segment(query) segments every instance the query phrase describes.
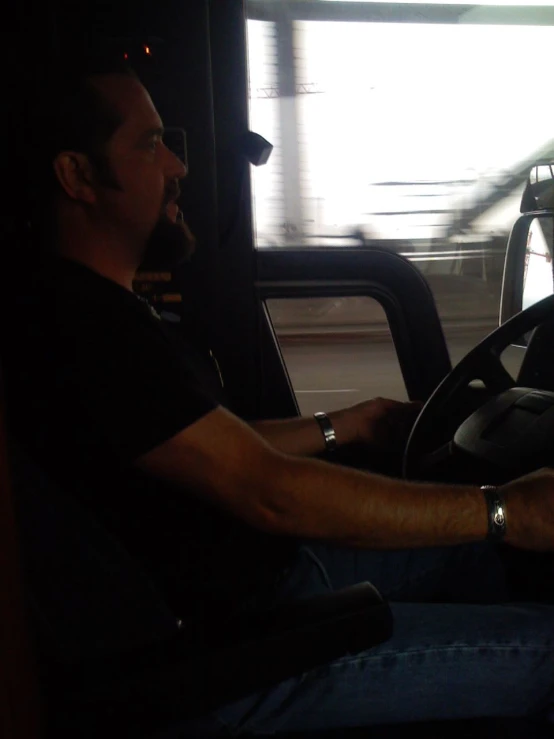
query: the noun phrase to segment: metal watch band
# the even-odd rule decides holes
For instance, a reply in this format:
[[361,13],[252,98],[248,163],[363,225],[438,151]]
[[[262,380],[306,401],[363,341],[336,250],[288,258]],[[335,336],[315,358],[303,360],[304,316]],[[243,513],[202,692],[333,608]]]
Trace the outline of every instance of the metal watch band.
[[337,447],[336,433],[330,420],[326,413],[322,412],[314,412],[314,417],[318,423],[322,432],[325,442],[326,451],[331,452],[335,451]]
[[480,488],[484,495],[487,507],[488,523],[488,534],[487,539],[498,542],[503,540],[506,534],[506,515],[504,499],[495,486],[485,485]]

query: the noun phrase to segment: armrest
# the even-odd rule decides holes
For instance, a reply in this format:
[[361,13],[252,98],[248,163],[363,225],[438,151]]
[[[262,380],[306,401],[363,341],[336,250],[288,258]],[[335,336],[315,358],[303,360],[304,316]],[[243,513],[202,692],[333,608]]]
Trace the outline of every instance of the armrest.
[[354,654],[383,642],[392,635],[392,615],[389,607],[370,583],[363,583],[343,590],[282,605],[264,613],[254,614],[213,634],[205,634],[205,640],[193,644],[186,633],[146,651],[121,653],[116,658],[68,667],[50,668],[45,682],[54,701],[82,707],[109,703],[110,711],[149,705],[163,711],[165,719],[171,714],[182,719],[203,715],[219,706],[258,691],[347,654]]

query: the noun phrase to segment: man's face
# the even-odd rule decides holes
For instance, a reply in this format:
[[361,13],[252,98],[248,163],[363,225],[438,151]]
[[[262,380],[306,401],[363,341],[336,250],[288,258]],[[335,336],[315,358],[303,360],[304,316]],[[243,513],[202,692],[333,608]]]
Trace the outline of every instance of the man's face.
[[109,228],[121,231],[122,240],[132,244],[143,269],[172,268],[190,256],[194,249],[194,240],[183,220],[176,202],[179,196],[178,181],[186,175],[185,165],[163,144],[163,125],[148,93],[138,80],[124,75],[108,75],[94,79],[93,83],[105,98],[119,113],[122,123],[112,136],[106,147],[106,157],[110,172],[118,187],[100,184],[96,188],[96,212]]

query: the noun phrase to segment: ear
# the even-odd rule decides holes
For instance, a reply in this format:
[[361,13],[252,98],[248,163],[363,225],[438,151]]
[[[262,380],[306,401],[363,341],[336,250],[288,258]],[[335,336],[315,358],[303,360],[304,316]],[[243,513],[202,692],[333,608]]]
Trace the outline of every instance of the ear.
[[74,200],[79,200],[91,204],[96,201],[96,194],[93,182],[93,169],[87,156],[83,154],[69,151],[63,151],[58,154],[54,160],[53,165],[55,174],[59,183],[67,195]]

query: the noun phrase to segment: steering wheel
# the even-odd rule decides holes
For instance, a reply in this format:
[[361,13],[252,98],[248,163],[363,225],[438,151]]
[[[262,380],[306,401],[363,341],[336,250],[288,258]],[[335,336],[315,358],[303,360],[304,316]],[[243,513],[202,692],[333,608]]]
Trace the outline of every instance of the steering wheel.
[[[422,409],[413,427],[404,453],[403,476],[409,479],[419,479],[440,460],[461,452],[481,462],[516,475],[543,465],[545,456],[550,454],[550,462],[554,461],[554,393],[530,388],[515,388],[515,381],[502,364],[500,356],[510,344],[548,320],[554,318],[554,294],[531,306],[513,317],[490,334],[466,355],[440,383]],[[437,436],[437,419],[444,419],[457,408],[470,383],[480,379],[493,397],[462,423],[451,440],[429,452],[429,439]]]

